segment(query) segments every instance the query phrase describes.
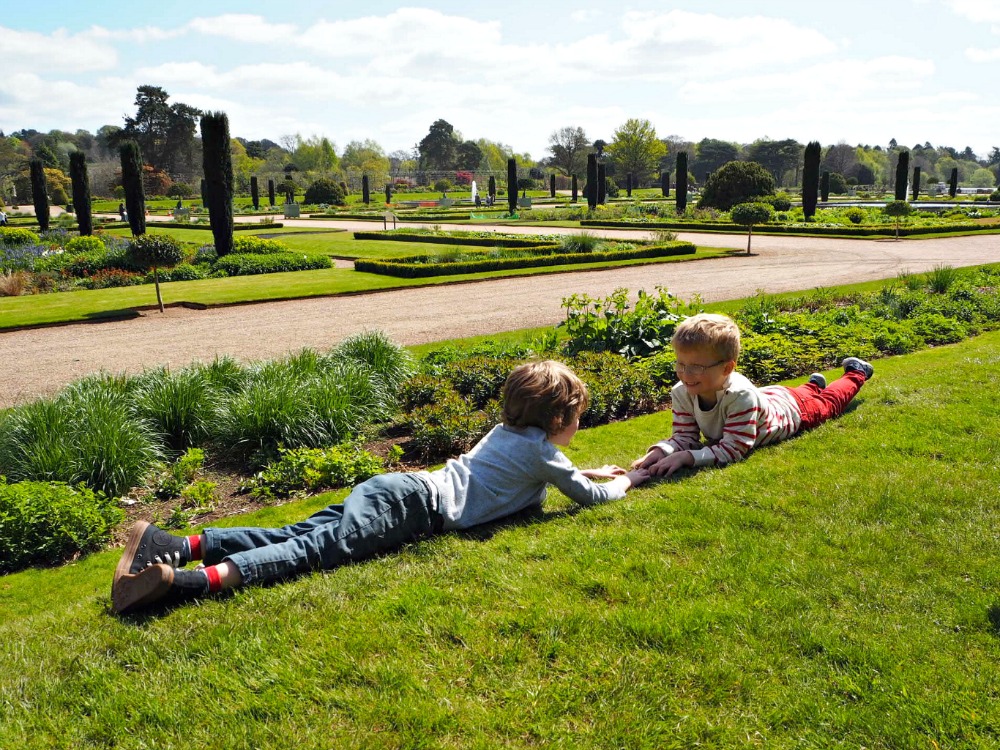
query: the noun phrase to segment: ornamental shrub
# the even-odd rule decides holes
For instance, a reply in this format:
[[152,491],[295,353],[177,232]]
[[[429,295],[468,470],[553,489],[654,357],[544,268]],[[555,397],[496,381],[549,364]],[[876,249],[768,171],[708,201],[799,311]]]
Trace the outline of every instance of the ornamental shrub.
[[91,251],[103,252],[106,250],[104,242],[98,237],[92,236],[82,236],[76,237],[68,241],[64,249],[68,253],[77,253]]
[[8,248],[15,247],[22,245],[37,245],[40,241],[39,235],[29,229],[14,227],[0,227],[0,246]]
[[263,238],[252,236],[240,236],[234,238],[232,253],[237,254],[267,254],[289,252],[288,247],[283,243],[277,240]]
[[313,182],[307,189],[303,201],[308,204],[346,205],[346,195],[341,185],[334,181],[326,178],[320,178]]
[[283,448],[279,450],[279,458],[257,474],[240,489],[250,490],[251,496],[265,501],[291,496],[300,492],[351,486],[369,479],[384,470],[383,461],[377,456],[360,448],[355,443],[343,443],[332,447],[322,448]]
[[762,166],[754,162],[733,161],[726,164],[711,174],[706,182],[698,204],[699,208],[715,208],[727,211],[737,204],[751,202],[756,198],[774,194],[775,188],[774,177]]
[[863,222],[866,216],[865,212],[861,207],[854,206],[844,210],[843,215],[853,224],[859,224]]
[[4,477],[0,477],[0,573],[9,573],[35,564],[54,564],[66,561],[78,554],[98,549],[110,538],[111,530],[125,516],[106,496],[81,486],[74,487],[60,482],[29,482],[8,483]]

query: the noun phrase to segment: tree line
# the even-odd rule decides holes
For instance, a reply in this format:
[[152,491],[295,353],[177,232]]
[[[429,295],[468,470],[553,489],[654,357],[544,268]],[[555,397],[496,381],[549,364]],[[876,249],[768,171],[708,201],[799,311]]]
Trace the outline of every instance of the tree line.
[[[802,185],[802,167],[806,146],[793,139],[775,140],[766,137],[747,144],[710,138],[692,142],[676,135],[660,137],[650,120],[631,118],[607,138],[591,138],[582,126],[565,126],[550,134],[546,156],[537,160],[498,141],[466,138],[443,118],[431,124],[426,135],[410,148],[387,152],[372,139],[348,142],[341,150],[326,136],[283,135],[277,141],[230,138],[234,191],[249,194],[252,181],[273,181],[282,193],[303,189],[319,178],[340,182],[353,191],[361,188],[362,175],[371,175],[376,190],[387,183],[396,187],[467,181],[474,175],[502,177],[512,157],[524,181],[548,179],[550,175],[586,178],[588,155],[593,154],[609,179],[636,187],[659,185],[663,173],[676,174],[678,155],[686,155],[688,187],[704,185],[709,175],[731,161],[754,161],[771,173],[778,187],[795,188]],[[0,137],[0,195],[6,202],[31,199],[30,160],[37,160],[44,171],[50,201],[61,205],[69,201],[71,155],[82,152],[87,162],[93,194],[111,196],[121,192],[122,176],[118,155],[122,142],[135,141],[142,155],[142,180],[146,194],[185,197],[197,194],[201,177],[202,143],[197,126],[204,113],[190,105],[169,101],[169,94],[158,86],[139,86],[133,115],[124,117],[121,125],[105,125],[92,134],[85,130],[40,132],[26,128]],[[955,173],[960,184],[992,188],[1000,176],[1000,147],[981,158],[969,147],[935,146],[928,142],[907,147],[892,140],[884,145],[834,143],[821,148],[820,171],[830,175],[830,191],[837,193],[852,185],[893,186],[900,155],[906,152],[910,169],[918,167],[921,183],[948,182]]]

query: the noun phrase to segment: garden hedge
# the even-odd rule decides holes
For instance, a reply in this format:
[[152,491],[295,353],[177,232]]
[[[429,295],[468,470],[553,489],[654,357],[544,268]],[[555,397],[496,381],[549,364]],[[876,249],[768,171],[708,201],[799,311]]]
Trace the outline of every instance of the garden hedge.
[[521,258],[485,258],[481,260],[463,261],[451,263],[426,263],[431,256],[413,256],[391,260],[355,260],[355,270],[405,278],[420,278],[447,275],[561,265],[657,258],[692,254],[696,253],[696,246],[688,242],[674,242],[667,245],[654,246],[625,251],[581,253],[559,253],[560,245],[535,246],[530,253]]
[[329,256],[319,254],[288,253],[254,254],[233,253],[218,259],[214,265],[214,270],[223,271],[230,276],[249,275],[294,271],[323,269],[332,267],[332,261]]
[[[187,223],[172,221],[147,221],[145,227],[158,227],[176,229],[191,229],[212,231],[210,223]],[[258,231],[282,228],[283,224],[279,222],[265,224],[255,223],[235,223],[233,227],[233,231],[241,231],[256,230]],[[122,226],[129,226],[118,222],[117,225]]]
[[354,233],[354,240],[372,240],[410,242],[418,242],[438,244],[480,246],[485,247],[531,248],[547,246],[551,243],[541,242],[537,239],[531,239],[504,237],[474,237],[417,233],[402,233],[382,231],[363,231]]
[[[605,220],[580,220],[581,226],[635,229],[666,229],[684,231],[699,231],[727,233],[746,233],[746,228],[731,222],[686,222],[666,221],[656,222]],[[759,234],[827,235],[866,237],[873,236],[895,236],[895,226],[890,224],[864,227],[858,226],[827,226],[819,225],[812,227],[773,225],[759,225],[755,231]],[[912,226],[900,227],[899,236],[964,232],[1000,231],[1000,224],[975,224],[957,223],[949,225],[929,226]]]

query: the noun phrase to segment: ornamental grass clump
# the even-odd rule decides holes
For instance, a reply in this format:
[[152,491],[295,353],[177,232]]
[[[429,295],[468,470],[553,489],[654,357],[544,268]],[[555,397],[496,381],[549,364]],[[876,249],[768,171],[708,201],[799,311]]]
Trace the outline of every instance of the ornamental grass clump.
[[136,415],[150,425],[161,438],[167,450],[178,453],[192,446],[200,445],[208,436],[219,406],[220,395],[203,371],[191,368],[175,372],[164,368],[144,373],[140,378],[133,405]]

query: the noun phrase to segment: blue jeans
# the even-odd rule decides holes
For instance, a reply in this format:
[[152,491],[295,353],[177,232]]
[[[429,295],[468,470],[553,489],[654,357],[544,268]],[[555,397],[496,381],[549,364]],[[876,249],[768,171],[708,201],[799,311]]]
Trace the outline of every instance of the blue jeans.
[[356,486],[340,505],[330,505],[301,522],[281,528],[234,527],[204,530],[204,561],[207,566],[227,561],[235,565],[240,572],[244,583],[274,581],[315,569],[327,569],[396,549],[409,541],[441,530],[442,518],[434,507],[434,498],[427,484],[412,474],[396,473],[378,475]]

